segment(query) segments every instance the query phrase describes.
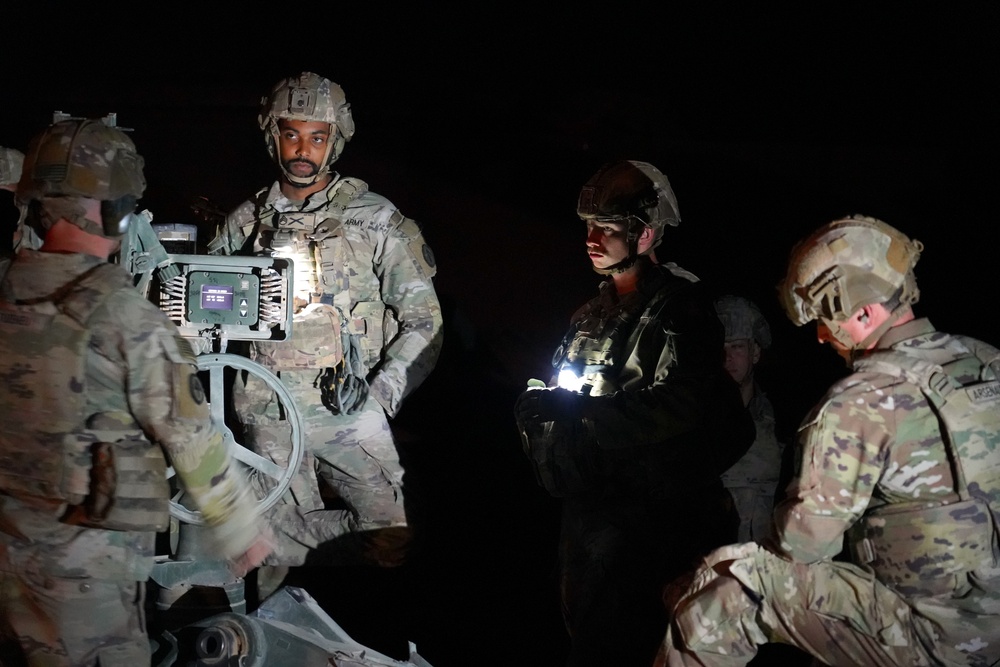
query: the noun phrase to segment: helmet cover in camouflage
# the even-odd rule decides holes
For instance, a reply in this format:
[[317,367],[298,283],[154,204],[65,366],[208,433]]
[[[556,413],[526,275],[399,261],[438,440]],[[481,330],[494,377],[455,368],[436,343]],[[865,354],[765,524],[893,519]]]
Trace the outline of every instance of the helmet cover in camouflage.
[[650,163],[628,160],[622,160],[605,164],[582,188],[578,199],[577,212],[582,219],[612,220],[634,219],[651,228],[654,233],[654,240],[647,252],[660,244],[664,225],[678,226],[680,218],[676,197],[666,176]]
[[[317,175],[305,180],[314,183],[320,176],[328,172],[330,165],[338,159],[345,145],[354,135],[355,128],[350,108],[342,88],[330,80],[312,72],[304,72],[299,75],[287,78],[277,83],[269,94],[262,99],[258,122],[265,135],[265,139],[270,155],[278,160],[277,144],[278,140],[278,119],[324,122],[336,128],[336,135],[330,143],[326,157]],[[288,177],[297,184],[301,179],[285,172]]]
[[797,244],[792,250],[786,277],[778,287],[782,304],[792,322],[800,326],[817,319],[833,322],[844,321],[866,305],[885,302],[900,292],[900,304],[893,312],[916,302],[919,296],[913,269],[924,246],[882,221],[867,216],[851,216],[828,223]]
[[24,156],[20,151],[12,148],[0,147],[0,187],[16,185],[19,181],[21,176]]
[[769,348],[771,342],[771,333],[768,323],[759,309],[752,301],[742,297],[730,295],[726,295],[716,300],[715,308],[720,320],[724,324],[726,342],[741,340],[754,340],[761,350]]
[[120,130],[106,125],[101,120],[66,120],[50,126],[34,138],[29,145],[17,191],[18,198],[26,202],[50,196],[85,197],[102,201],[116,200],[124,196],[141,197],[146,185],[143,170],[144,161],[137,152],[131,139]]
[[[75,120],[55,122],[34,138],[29,145],[17,191],[17,197],[22,203],[40,202],[40,208],[29,211],[27,223],[43,236],[54,221],[63,218],[91,233],[115,238],[125,233],[136,201],[144,192],[146,183],[143,173],[144,159],[138,154],[132,141],[124,132],[95,119]],[[88,220],[78,198],[88,198],[101,201],[101,221]]]

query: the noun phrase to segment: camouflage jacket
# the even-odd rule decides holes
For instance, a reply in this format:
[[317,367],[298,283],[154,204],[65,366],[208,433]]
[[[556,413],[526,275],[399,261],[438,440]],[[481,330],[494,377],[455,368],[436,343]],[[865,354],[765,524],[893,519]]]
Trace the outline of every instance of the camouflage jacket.
[[756,431],[756,436],[752,445],[745,455],[721,476],[726,487],[763,486],[765,491],[772,492],[780,477],[783,446],[777,439],[775,431],[775,420],[774,409],[770,401],[755,382],[753,395],[747,407],[753,419]]
[[[918,385],[888,373],[856,371],[833,386],[800,426],[797,471],[786,498],[775,510],[775,521],[780,550],[797,561],[815,562],[836,557],[841,551],[847,530],[867,516],[915,506],[933,508],[959,502],[959,492],[939,419]],[[940,356],[947,337],[937,332],[927,319],[919,319],[891,328],[877,343],[875,350],[904,350],[915,356]],[[996,351],[977,341],[975,345]],[[1000,588],[999,580],[992,586]]]
[[564,367],[576,367],[594,388],[584,402],[584,423],[600,453],[598,466],[609,487],[628,493],[644,488],[653,493],[678,493],[687,488],[708,484],[719,486],[718,475],[742,455],[752,441],[753,428],[736,386],[722,368],[723,329],[708,295],[693,275],[671,263],[646,266],[635,291],[620,298],[611,279],[601,284],[599,295],[576,312],[569,330],[553,360],[557,372]]
[[[190,348],[162,312],[135,292],[125,271],[117,267],[124,287],[116,288],[87,319],[87,355],[81,366],[84,376],[64,389],[84,396],[65,402],[82,406],[77,429],[63,438],[64,443],[98,434],[115,433],[150,447],[161,446],[193,505],[199,508],[219,539],[221,558],[243,554],[259,533],[246,479],[233,464],[219,431],[213,426]],[[0,493],[0,569],[16,571],[34,570],[54,576],[131,580],[146,580],[153,566],[154,531],[106,530],[64,523],[67,503]],[[19,351],[0,362],[5,378],[0,384],[0,407],[17,403],[9,392],[32,392],[33,361],[57,354],[50,331],[31,326],[32,316],[19,316],[18,304],[34,304],[40,309],[103,261],[86,255],[21,250],[0,285],[3,347]],[[46,444],[32,441],[30,425],[17,426],[18,415],[5,414],[0,453]]]
[[[368,191],[365,182],[336,175],[326,188],[303,201],[292,201],[283,195],[277,182],[231,212],[209,247],[210,252],[225,254],[258,254],[293,247],[300,260],[296,265],[296,284],[312,283],[304,296],[301,287],[296,290],[300,297],[335,305],[345,317],[349,333],[360,335],[372,394],[391,417],[397,413],[404,398],[425,380],[435,365],[442,345],[442,314],[432,280],[437,270],[434,257],[415,222],[401,214],[386,198]],[[291,344],[295,344],[294,326]]]

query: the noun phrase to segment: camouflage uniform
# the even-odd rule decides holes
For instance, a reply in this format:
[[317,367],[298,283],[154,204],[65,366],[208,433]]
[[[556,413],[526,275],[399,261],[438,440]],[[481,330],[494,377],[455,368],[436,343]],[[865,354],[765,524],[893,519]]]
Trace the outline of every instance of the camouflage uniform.
[[[740,460],[722,474],[722,481],[732,497],[740,519],[738,542],[763,541],[769,533],[777,488],[779,482],[784,445],[777,440],[775,429],[775,418],[773,406],[753,376],[753,358],[747,378],[752,385],[752,394],[747,407],[754,421],[756,436],[750,448]],[[755,304],[744,298],[729,295],[716,300],[716,310],[724,325],[726,342],[745,341],[762,351],[770,347],[771,337],[769,326]]]
[[[21,250],[0,286],[0,458],[4,462],[0,482],[0,638],[18,642],[30,665],[148,665],[149,649],[144,626],[144,584],[153,566],[155,531],[166,524],[167,494],[164,451],[192,501],[215,528],[219,555],[227,559],[242,554],[259,535],[248,484],[232,465],[220,433],[213,427],[189,347],[162,313],[134,290],[125,270],[87,255]],[[138,526],[113,530],[113,521],[99,521],[86,506],[98,495],[100,471],[108,470],[96,458],[100,442],[112,443],[118,492],[111,507],[121,506]],[[81,360],[78,347],[59,347],[65,327],[55,326],[62,303],[92,311],[82,322],[87,355]],[[57,489],[47,488],[29,478],[60,473],[66,475]],[[59,300],[75,285],[87,290],[74,302]],[[70,386],[54,386],[50,379],[71,373]],[[52,424],[76,423],[68,432],[52,432]],[[61,451],[66,460],[52,470],[42,466],[59,458]],[[23,475],[35,465],[38,475]]]
[[[917,385],[886,373],[861,370],[835,384],[801,428],[800,474],[775,514],[781,553],[753,547],[715,554],[711,559],[725,564],[701,573],[701,579],[677,610],[677,617],[667,641],[666,665],[735,665],[748,663],[761,643],[773,641],[797,645],[827,663],[839,665],[993,665],[1000,657],[1000,572],[996,542],[982,567],[956,573],[946,563],[957,560],[958,543],[940,542],[943,561],[929,565],[915,557],[906,568],[917,580],[892,581],[876,568],[829,560],[840,552],[845,538],[857,545],[849,530],[862,518],[915,507],[945,507],[958,501],[957,485],[937,415]],[[955,339],[936,332],[927,320],[916,320],[893,328],[879,340],[878,349],[897,349],[917,358],[941,363],[959,357],[947,343]],[[992,378],[1000,367],[1000,351],[969,339],[961,339],[964,346],[994,360],[992,372],[981,360],[965,372]],[[914,529],[899,547],[914,550],[919,529]],[[683,653],[672,646],[675,641],[687,648]],[[989,540],[980,546],[990,552]]]
[[755,425],[756,437],[748,452],[721,476],[724,485],[730,493],[740,518],[738,541],[763,541],[769,533],[776,494],[780,476],[783,446],[776,437],[774,408],[769,400],[755,381],[753,395],[747,407]]
[[[407,534],[402,485],[403,472],[387,418],[396,415],[405,397],[429,375],[440,352],[442,316],[432,280],[436,270],[433,256],[416,223],[402,215],[386,198],[368,191],[364,181],[334,175],[329,185],[302,201],[292,201],[281,193],[279,182],[234,210],[209,250],[229,254],[280,251],[277,238],[298,250],[296,269],[297,303],[332,306],[342,328],[360,349],[356,372],[367,380],[371,395],[358,412],[336,414],[325,406],[317,381],[335,360],[315,357],[316,348],[333,346],[329,339],[336,337],[336,322],[317,325],[326,316],[316,311],[300,311],[289,343],[253,344],[250,356],[276,372],[293,396],[303,416],[307,454],[285,503],[275,507],[274,524],[286,536],[268,564],[302,565],[309,551],[325,544],[326,560],[356,560],[360,554],[349,544],[357,538],[363,559],[389,565],[397,563]],[[239,413],[250,445],[278,460],[287,458],[288,427],[272,393],[252,377],[236,387]],[[326,510],[316,485],[316,470],[346,505],[346,510]]]

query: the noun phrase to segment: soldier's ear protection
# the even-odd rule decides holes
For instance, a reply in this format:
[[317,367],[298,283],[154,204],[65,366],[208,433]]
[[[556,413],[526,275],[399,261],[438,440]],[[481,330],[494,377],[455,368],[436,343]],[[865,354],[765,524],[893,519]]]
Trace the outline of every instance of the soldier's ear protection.
[[869,317],[866,313],[862,313],[859,318],[860,323],[865,324],[869,323]]
[[124,195],[114,200],[102,200],[100,208],[104,235],[109,237],[122,236],[128,231],[131,215],[136,208],[137,198],[131,195]]

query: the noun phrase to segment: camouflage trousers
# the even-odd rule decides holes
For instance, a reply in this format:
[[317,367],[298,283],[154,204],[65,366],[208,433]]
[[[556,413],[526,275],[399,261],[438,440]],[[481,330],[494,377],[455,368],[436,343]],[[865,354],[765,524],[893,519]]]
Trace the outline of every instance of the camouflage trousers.
[[132,667],[151,664],[151,651],[145,629],[144,606],[145,584],[141,582],[109,581],[84,578],[57,578],[34,572],[18,572],[0,571],[0,666],[26,665],[32,667]]
[[[385,412],[372,397],[356,415],[335,415],[323,405],[318,387],[314,387],[317,371],[282,371],[279,377],[297,405],[303,420],[304,457],[287,493],[268,515],[279,543],[265,565],[340,564],[364,563],[389,566],[401,563],[409,535],[403,500],[403,471]],[[252,374],[244,382],[238,378],[234,392],[235,406],[244,430],[244,445],[286,467],[290,451],[291,428],[274,392]],[[328,502],[340,508],[328,509]]]
[[920,598],[909,601],[877,580],[872,573],[848,563],[826,561],[810,564],[785,560],[753,543],[724,547],[708,557],[684,595],[673,607],[674,615],[655,667],[722,666],[746,665],[756,654],[758,646],[772,641],[799,647],[825,664],[846,666],[955,665],[986,667],[1000,657],[1000,607],[994,606],[991,616],[962,613],[951,598]]

